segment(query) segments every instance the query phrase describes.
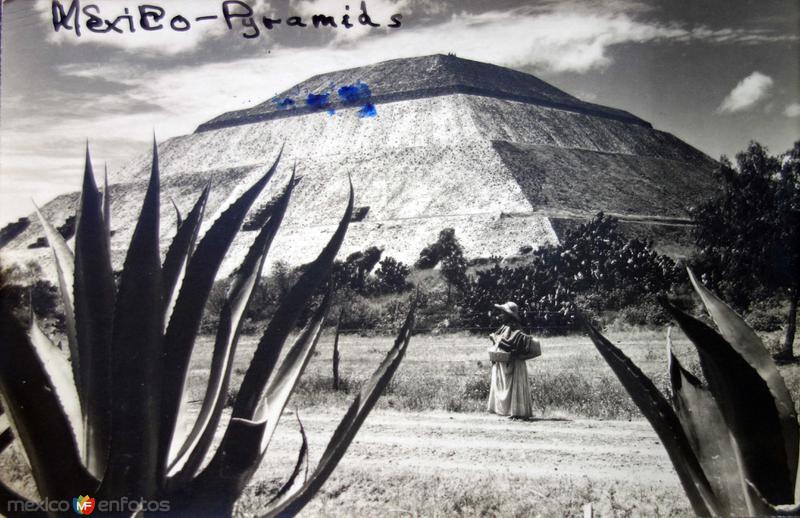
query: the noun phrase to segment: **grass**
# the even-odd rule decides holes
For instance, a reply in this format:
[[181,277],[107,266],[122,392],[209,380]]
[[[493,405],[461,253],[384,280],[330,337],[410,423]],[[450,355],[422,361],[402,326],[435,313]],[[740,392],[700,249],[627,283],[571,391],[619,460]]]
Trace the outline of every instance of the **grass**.
[[[481,412],[485,410],[491,366],[486,353],[489,340],[482,336],[465,334],[420,335],[413,338],[406,357],[377,407],[387,409],[416,411],[437,410],[456,412]],[[586,336],[575,336],[543,338],[543,356],[527,363],[535,413],[540,417],[558,417],[626,420],[640,417],[640,413]],[[289,408],[343,408],[392,344],[392,338],[343,335],[340,339],[340,391],[333,391],[331,364],[333,335],[323,336],[289,404]],[[625,330],[611,333],[610,337],[666,394],[668,385],[664,331]],[[203,337],[193,358],[189,384],[190,400],[200,400],[211,355],[212,340]],[[235,395],[256,342],[254,337],[242,337],[230,392]],[[673,333],[674,347],[682,363],[698,373],[696,353],[677,328]],[[781,370],[796,401],[800,400],[800,365],[781,366]]]
[[[537,516],[584,517],[584,504],[591,502],[595,516],[633,517],[643,516],[654,517],[687,516],[686,505],[669,490],[648,489],[611,482],[595,482],[589,479],[512,477],[500,480],[488,476],[448,477],[436,476],[424,478],[411,474],[367,476],[363,472],[340,473],[325,486],[304,512],[306,516],[328,517],[353,516],[430,517],[464,516],[499,517],[524,517]],[[236,516],[249,516],[263,506],[262,500],[278,485],[277,481],[266,481],[249,487],[244,494]],[[510,494],[524,494],[526,498],[509,498]]]
[[[542,476],[489,473],[478,470],[446,471],[397,466],[405,451],[399,445],[387,451],[377,449],[368,460],[369,442],[365,442],[358,458],[343,464],[303,513],[307,516],[583,516],[583,505],[591,501],[596,516],[692,516],[688,502],[677,486],[620,482],[586,471],[587,476]],[[377,407],[402,412],[484,412],[488,394],[490,365],[486,356],[487,339],[482,336],[457,334],[414,336],[405,359]],[[638,411],[586,336],[543,338],[543,357],[527,362],[536,418],[616,420],[640,419]],[[391,344],[391,337],[340,336],[340,391],[332,391],[331,362],[333,336],[325,334],[287,408],[298,408],[309,429],[312,457],[318,457],[331,430],[320,430],[309,416],[341,412]],[[610,332],[610,339],[624,350],[662,390],[666,390],[667,378],[664,332],[628,330]],[[295,443],[283,448],[277,446],[241,499],[236,510],[237,516],[248,516],[261,509],[293,465]],[[190,400],[200,400],[212,351],[212,337],[202,337],[192,360],[189,382]],[[15,487],[34,497],[30,476],[19,452],[13,447],[0,456],[0,469]],[[258,339],[243,336],[234,368],[230,397],[235,395]],[[683,364],[697,372],[697,360],[688,341],[674,329],[675,349]],[[779,367],[796,401],[800,400],[800,365]],[[444,453],[430,450],[431,462]],[[479,459],[484,453],[476,450],[471,458]],[[671,468],[664,464],[665,475],[671,476]],[[285,436],[297,440],[288,430]],[[539,434],[531,439],[544,440]]]

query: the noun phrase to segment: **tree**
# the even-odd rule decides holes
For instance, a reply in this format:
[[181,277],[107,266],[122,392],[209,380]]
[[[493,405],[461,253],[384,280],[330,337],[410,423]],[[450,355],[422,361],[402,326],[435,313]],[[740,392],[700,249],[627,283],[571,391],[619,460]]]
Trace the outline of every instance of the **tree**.
[[703,279],[740,310],[746,310],[752,302],[778,291],[788,298],[789,306],[785,336],[779,356],[785,359],[793,358],[793,353],[798,297],[800,290],[800,154],[800,140],[782,157],[769,156],[767,148],[753,141],[746,150],[736,155],[736,169],[724,156],[716,173],[722,184],[722,193],[698,207],[693,214],[696,225],[694,233],[698,251],[695,261],[700,270],[704,272]]
[[441,273],[448,285],[447,300],[449,305],[451,298],[451,291],[453,287],[459,290],[463,289],[467,281],[466,271],[467,265],[463,253],[463,249],[455,235],[454,228],[448,228],[441,231],[437,242],[439,255],[441,266]]
[[405,291],[411,286],[406,279],[410,273],[410,268],[392,257],[388,256],[379,263],[379,268],[375,271],[375,289],[379,294],[392,293],[401,293]]

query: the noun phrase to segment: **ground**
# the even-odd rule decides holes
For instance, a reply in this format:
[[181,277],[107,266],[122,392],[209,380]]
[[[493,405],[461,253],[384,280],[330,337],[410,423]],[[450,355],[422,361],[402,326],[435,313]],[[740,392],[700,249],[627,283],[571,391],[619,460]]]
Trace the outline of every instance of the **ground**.
[[[583,516],[583,505],[591,503],[597,516],[692,516],[665,451],[646,422],[548,418],[525,423],[483,413],[413,412],[379,410],[370,415],[343,460],[319,494],[302,513],[309,516]],[[239,510],[243,517],[258,508],[292,465],[300,438],[293,424],[282,427],[258,477],[262,481],[251,487]],[[312,457],[319,456],[340,417],[340,412],[324,412],[301,417],[311,440]]]
[[[397,374],[330,479],[303,512],[304,516],[583,516],[584,505],[591,504],[597,516],[693,516],[663,446],[588,339],[583,336],[543,338],[543,356],[528,363],[536,419],[524,423],[485,413],[490,365],[485,351],[489,343],[483,335],[415,335]],[[292,399],[264,462],[236,510],[241,517],[261,510],[293,466],[301,440],[293,414],[296,409],[308,433],[312,469],[362,381],[375,369],[393,341],[392,337],[342,336],[340,341],[342,389],[336,392],[331,389],[332,334],[324,334]],[[615,331],[608,336],[666,391],[665,331]],[[188,409],[190,417],[196,411],[208,371],[212,339],[204,336],[198,344],[190,373]],[[243,336],[234,371],[232,399],[259,337]],[[0,470],[18,479],[15,485],[30,494],[32,485],[18,461],[7,453],[0,457]],[[697,359],[685,337],[673,331],[676,352],[685,365],[696,370]],[[780,367],[796,402],[800,399],[800,365]]]

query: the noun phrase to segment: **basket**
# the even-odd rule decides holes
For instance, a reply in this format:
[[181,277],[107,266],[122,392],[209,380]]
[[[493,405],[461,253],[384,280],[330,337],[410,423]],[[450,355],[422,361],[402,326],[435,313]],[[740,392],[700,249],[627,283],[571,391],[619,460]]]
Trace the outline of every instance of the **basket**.
[[511,361],[511,353],[493,348],[489,348],[487,351],[489,355],[489,360],[492,362],[507,362]]
[[516,360],[529,360],[541,356],[541,344],[535,340],[531,340],[524,352],[516,353],[512,353],[492,347],[488,348],[489,360],[492,362],[508,362]]

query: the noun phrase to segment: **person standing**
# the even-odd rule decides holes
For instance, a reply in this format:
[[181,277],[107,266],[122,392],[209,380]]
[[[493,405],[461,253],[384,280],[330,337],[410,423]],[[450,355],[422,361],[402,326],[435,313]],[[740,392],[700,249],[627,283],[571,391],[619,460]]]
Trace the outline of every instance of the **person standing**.
[[535,338],[522,332],[518,304],[509,301],[504,304],[494,305],[503,315],[503,325],[489,336],[494,346],[489,350],[492,361],[490,393],[487,410],[496,414],[513,418],[528,418],[532,416],[532,402],[526,360],[541,355],[541,344]]

